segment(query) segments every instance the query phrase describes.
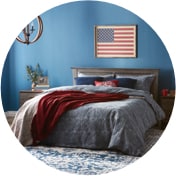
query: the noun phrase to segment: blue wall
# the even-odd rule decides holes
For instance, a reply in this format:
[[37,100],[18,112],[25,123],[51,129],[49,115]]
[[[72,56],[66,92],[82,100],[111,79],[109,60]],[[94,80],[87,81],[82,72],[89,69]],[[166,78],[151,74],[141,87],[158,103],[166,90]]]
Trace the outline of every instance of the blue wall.
[[[36,43],[29,45],[25,45],[15,40],[8,54],[4,65],[1,88],[2,94],[2,99],[4,110],[14,110],[18,109],[19,103],[19,90],[30,89],[31,83],[27,80],[25,67],[28,65],[36,66],[37,62],[49,77],[50,85],[52,87],[72,84],[72,75],[70,67],[74,66],[89,67],[101,67],[136,68],[160,68],[159,91],[163,88],[174,89],[175,87],[173,67],[167,51],[161,40],[148,24],[133,13],[116,5],[95,1],[81,1],[79,2],[74,2],[66,4],[53,8],[41,15],[43,21],[44,27],[43,33],[40,39]],[[95,58],[94,53],[94,25],[117,25],[130,24],[136,24],[138,27],[138,55],[136,59],[132,58],[118,59],[109,58],[99,59]]]

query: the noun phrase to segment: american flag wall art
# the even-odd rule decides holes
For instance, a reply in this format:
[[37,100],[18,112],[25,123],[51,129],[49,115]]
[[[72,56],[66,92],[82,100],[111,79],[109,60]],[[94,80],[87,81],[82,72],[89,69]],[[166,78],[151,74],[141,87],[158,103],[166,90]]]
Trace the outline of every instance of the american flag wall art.
[[95,29],[95,57],[100,58],[135,58],[136,56],[136,25],[125,25],[121,26],[96,26]]

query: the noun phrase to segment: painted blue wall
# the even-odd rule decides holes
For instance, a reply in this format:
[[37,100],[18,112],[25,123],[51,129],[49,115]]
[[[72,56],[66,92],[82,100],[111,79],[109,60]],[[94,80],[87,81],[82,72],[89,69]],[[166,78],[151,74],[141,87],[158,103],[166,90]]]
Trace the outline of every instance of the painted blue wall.
[[[149,26],[140,18],[131,12],[116,5],[102,2],[90,1],[81,1],[79,2],[74,2],[66,4],[53,8],[41,15],[44,26],[43,33],[40,39],[35,43],[30,45],[26,45],[19,42],[15,41],[10,49],[5,62],[2,77],[1,92],[2,90],[2,99],[4,110],[16,110],[19,106],[19,91],[22,90],[31,88],[31,83],[27,80],[25,67],[28,65],[36,66],[38,62],[45,73],[49,76],[50,86],[52,87],[72,84],[72,75],[70,67],[75,66],[87,67],[136,68],[160,68],[159,91],[163,88],[174,89],[175,87],[173,67],[167,51],[165,47],[160,39],[150,26]],[[117,59],[110,58],[98,59],[94,57],[94,25],[122,25],[124,24],[136,24],[138,27],[138,55],[136,59],[132,58],[124,59],[123,58]]]

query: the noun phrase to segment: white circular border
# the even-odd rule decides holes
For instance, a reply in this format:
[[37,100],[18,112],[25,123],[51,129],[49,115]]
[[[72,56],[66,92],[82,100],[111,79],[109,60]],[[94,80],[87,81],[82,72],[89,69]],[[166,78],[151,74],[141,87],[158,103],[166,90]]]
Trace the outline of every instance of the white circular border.
[[[60,0],[32,0],[28,1],[24,0],[7,0],[0,3],[0,20],[1,24],[0,31],[0,74],[2,74],[3,65],[8,52],[15,38],[23,26],[38,15],[54,7],[71,1],[63,0],[61,3]],[[171,58],[174,67],[175,69],[175,62],[176,54],[175,49],[176,37],[175,33],[176,29],[175,16],[176,16],[175,3],[173,0],[162,1],[144,0],[124,0],[126,1],[118,0],[101,1],[104,2],[108,2],[123,7],[139,16],[153,28],[164,43]],[[1,115],[0,120],[0,160],[1,166],[0,173],[5,173],[6,176],[11,174],[21,176],[38,176],[59,175],[60,173],[63,175],[75,175],[57,171],[47,166],[30,155],[19,143],[14,136],[6,122],[2,106],[0,106],[0,111]],[[173,175],[170,173],[175,173],[175,163],[171,162],[171,157],[176,156],[175,128],[176,121],[175,114],[175,107],[171,119],[163,135],[154,147],[143,157],[125,168],[118,171],[107,174],[105,175],[113,175],[117,172],[119,176],[131,174],[130,175],[140,176],[157,175],[163,176],[168,175]]]

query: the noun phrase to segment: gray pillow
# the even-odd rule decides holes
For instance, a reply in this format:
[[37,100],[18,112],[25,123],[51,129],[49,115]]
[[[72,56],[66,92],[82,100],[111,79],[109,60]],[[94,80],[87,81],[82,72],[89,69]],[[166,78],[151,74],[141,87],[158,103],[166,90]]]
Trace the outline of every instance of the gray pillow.
[[150,92],[151,88],[151,86],[155,77],[155,76],[151,74],[149,75],[130,75],[120,74],[116,74],[116,76],[114,77],[119,78],[132,78],[137,80],[135,85],[134,88],[134,89],[147,91]]

